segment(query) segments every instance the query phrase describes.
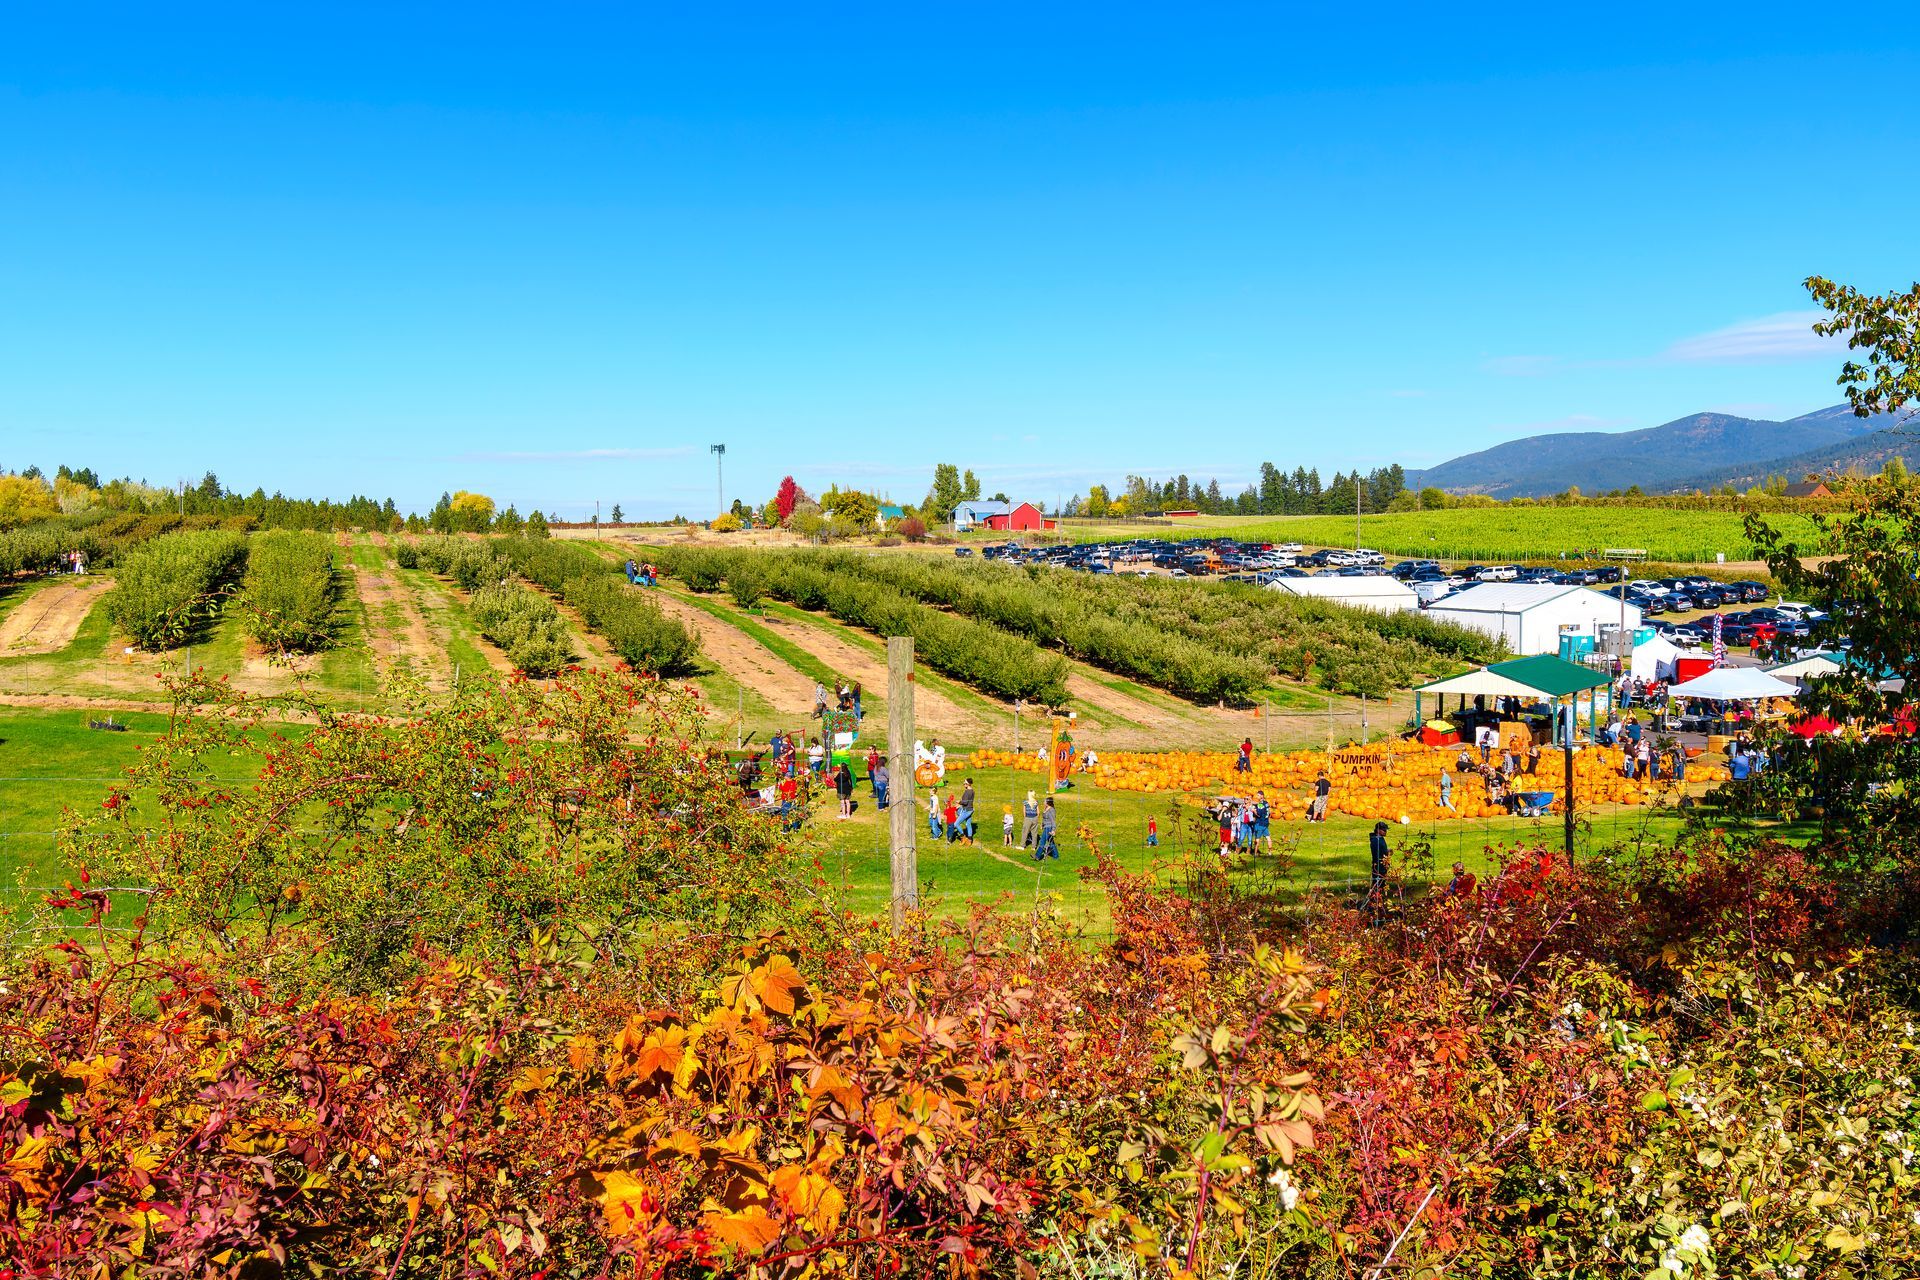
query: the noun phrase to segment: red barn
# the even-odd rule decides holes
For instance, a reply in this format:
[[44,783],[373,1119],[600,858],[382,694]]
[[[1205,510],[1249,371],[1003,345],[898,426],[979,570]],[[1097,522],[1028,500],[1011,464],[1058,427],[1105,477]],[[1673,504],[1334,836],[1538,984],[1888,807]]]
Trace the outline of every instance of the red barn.
[[990,515],[985,522],[989,529],[1006,532],[1025,531],[1048,531],[1056,528],[1056,522],[1045,518],[1033,504],[1022,502],[1007,513]]

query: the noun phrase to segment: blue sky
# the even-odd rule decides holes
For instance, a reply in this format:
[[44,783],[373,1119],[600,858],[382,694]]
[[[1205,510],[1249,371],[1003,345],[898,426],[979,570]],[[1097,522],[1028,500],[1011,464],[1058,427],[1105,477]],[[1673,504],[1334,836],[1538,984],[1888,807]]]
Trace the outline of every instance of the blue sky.
[[1808,337],[1801,278],[1815,271],[1883,291],[1919,277],[1920,25],[1905,6],[1510,9],[1100,5],[231,7],[16,6],[0,49],[0,467],[67,462],[163,482],[213,469],[230,484],[314,496],[370,492],[422,508],[453,487],[571,516],[619,501],[631,515],[711,512],[714,441],[727,443],[727,495],[763,500],[786,472],[815,490],[837,480],[917,499],[940,459],[974,467],[987,487],[1048,501],[1131,471],[1247,481],[1263,459],[1333,469],[1427,463],[1540,429],[1633,429],[1706,408],[1784,417],[1836,402],[1836,356]]

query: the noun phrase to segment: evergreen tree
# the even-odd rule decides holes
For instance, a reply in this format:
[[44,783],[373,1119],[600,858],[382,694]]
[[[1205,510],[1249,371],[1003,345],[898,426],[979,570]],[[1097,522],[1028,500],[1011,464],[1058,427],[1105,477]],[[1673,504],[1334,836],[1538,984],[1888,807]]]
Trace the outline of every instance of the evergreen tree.
[[1260,512],[1268,514],[1281,514],[1286,510],[1283,495],[1284,480],[1280,471],[1270,462],[1262,462],[1260,469],[1258,504]]

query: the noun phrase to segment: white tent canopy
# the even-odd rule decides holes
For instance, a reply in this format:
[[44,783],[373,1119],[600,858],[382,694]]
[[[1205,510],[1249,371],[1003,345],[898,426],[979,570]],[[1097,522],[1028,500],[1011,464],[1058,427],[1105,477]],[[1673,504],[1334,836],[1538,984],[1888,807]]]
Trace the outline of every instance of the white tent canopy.
[[1542,697],[1538,690],[1489,670],[1482,669],[1420,687],[1417,691],[1422,694],[1456,694],[1464,697],[1483,696],[1494,698],[1513,696],[1532,702]]
[[1756,667],[1727,667],[1718,668],[1692,680],[1673,686],[1670,691],[1674,697],[1735,701],[1748,701],[1779,697],[1793,697],[1799,694],[1798,686],[1780,680]]
[[1663,637],[1657,635],[1634,647],[1631,654],[1630,673],[1635,679],[1650,680],[1671,678],[1676,668],[1676,661],[1682,654],[1682,649]]
[[1843,669],[1842,663],[1831,655],[1824,653],[1814,653],[1795,661],[1771,668],[1768,673],[1781,680],[1803,680],[1836,674]]

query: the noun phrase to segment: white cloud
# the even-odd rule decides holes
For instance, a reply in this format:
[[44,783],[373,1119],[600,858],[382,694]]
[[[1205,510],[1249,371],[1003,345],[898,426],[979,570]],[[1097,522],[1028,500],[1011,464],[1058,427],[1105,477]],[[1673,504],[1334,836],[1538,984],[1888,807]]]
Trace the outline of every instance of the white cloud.
[[1829,356],[1844,348],[1844,339],[1815,335],[1810,326],[1827,315],[1821,310],[1810,310],[1779,313],[1739,322],[1714,331],[1679,340],[1665,349],[1658,358],[1661,362],[1695,364],[1768,363]]

